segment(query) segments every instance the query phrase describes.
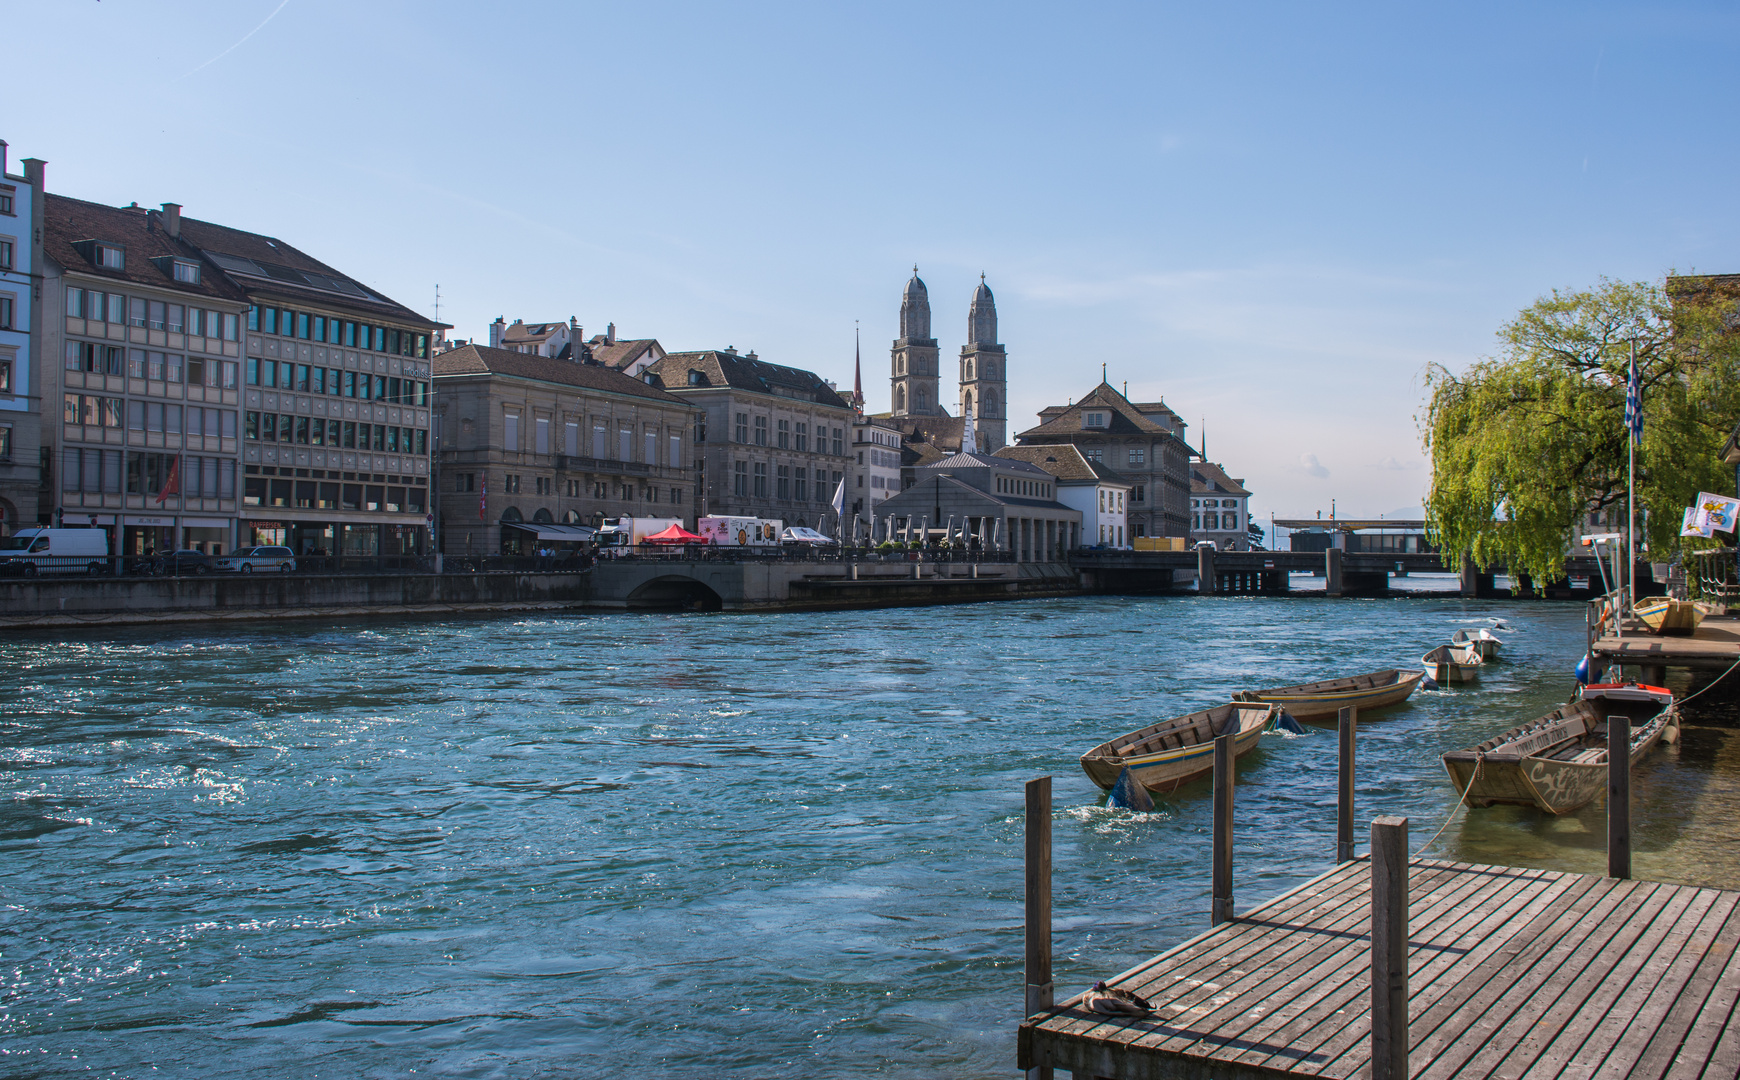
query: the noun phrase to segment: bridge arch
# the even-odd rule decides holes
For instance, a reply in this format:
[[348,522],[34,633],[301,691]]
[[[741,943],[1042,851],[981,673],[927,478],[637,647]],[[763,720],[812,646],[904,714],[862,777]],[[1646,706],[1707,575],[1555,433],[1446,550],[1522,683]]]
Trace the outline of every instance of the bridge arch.
[[721,611],[723,606],[722,598],[715,590],[698,580],[682,575],[669,574],[650,579],[633,589],[625,599],[628,610],[672,610]]

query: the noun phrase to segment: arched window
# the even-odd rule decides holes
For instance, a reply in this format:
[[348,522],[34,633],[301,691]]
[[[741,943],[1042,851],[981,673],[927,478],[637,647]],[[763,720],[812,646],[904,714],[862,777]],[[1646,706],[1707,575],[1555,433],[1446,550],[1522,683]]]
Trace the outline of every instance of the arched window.
[[520,511],[516,507],[510,506],[502,511],[500,520],[504,522],[520,522],[524,520]]
[[962,401],[963,416],[970,415],[976,415],[973,410],[973,394],[969,391],[963,394],[963,403]]
[[923,388],[919,388],[915,393],[915,411],[924,411],[928,406],[927,394]]
[[540,508],[534,513],[533,520],[534,523],[554,523],[554,519],[552,513],[546,508]]
[[965,371],[964,376],[968,381],[974,378],[973,372],[974,366],[974,360],[968,359],[965,363]]
[[562,521],[563,524],[576,525],[582,521],[578,511],[570,509],[563,514]]
[[984,394],[982,400],[982,409],[979,415],[997,417],[997,399],[994,392],[987,390]]
[[906,374],[906,359],[904,355],[897,357],[896,366],[896,374]]
[[894,397],[894,406],[896,411],[905,411],[905,387],[896,387]]

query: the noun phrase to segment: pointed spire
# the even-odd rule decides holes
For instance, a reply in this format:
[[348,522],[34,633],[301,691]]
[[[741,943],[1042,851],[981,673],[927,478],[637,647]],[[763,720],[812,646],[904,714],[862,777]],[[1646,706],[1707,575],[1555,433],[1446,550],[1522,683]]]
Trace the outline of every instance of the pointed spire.
[[861,358],[861,331],[855,323],[855,365],[854,388],[852,396],[852,405],[862,415],[864,404],[864,397],[862,383]]
[[963,429],[960,449],[962,453],[974,454],[978,452],[978,440],[975,423],[974,408],[963,408]]

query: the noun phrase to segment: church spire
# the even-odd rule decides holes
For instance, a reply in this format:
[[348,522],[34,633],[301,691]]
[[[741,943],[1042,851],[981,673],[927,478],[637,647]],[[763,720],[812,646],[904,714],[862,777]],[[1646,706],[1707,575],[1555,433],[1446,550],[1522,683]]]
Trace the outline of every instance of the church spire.
[[861,361],[861,336],[859,328],[855,325],[855,361],[854,388],[851,400],[856,411],[862,415],[865,401],[863,391]]
[[985,275],[981,273],[981,283],[974,293],[970,307],[968,342],[975,345],[993,346],[997,344],[997,318],[993,294],[985,282]]
[[900,316],[900,338],[912,340],[930,339],[930,321],[931,313],[926,285],[919,279],[916,264],[913,269],[913,275],[904,290]]

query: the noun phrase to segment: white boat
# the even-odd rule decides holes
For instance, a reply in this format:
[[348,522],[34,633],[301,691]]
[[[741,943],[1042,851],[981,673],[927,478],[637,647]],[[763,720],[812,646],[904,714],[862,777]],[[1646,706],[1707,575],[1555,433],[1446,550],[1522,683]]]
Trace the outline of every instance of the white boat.
[[1497,660],[1502,639],[1489,630],[1483,628],[1474,630],[1464,629],[1457,630],[1452,637],[1451,644],[1456,646],[1473,647],[1480,655],[1483,660]]
[[1426,675],[1442,686],[1458,682],[1470,682],[1476,679],[1484,659],[1477,650],[1471,647],[1454,645],[1442,645],[1424,655],[1422,661]]

